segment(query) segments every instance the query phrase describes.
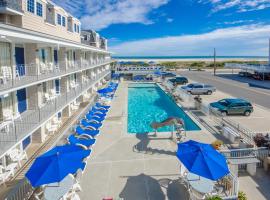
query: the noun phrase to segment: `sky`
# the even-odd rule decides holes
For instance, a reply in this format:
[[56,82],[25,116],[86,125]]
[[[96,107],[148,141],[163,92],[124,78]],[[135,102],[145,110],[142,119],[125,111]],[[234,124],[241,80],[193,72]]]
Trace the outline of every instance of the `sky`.
[[109,40],[109,50],[116,56],[209,56],[213,54],[213,49],[216,48],[218,56],[268,56],[270,32],[270,0],[54,0],[54,2],[63,7],[73,15],[81,20],[82,24],[82,29],[94,29]]

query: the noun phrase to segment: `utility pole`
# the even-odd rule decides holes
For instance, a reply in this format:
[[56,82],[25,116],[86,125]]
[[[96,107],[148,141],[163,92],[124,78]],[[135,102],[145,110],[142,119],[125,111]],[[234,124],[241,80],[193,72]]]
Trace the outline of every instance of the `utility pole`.
[[216,76],[216,48],[214,48],[214,76]]

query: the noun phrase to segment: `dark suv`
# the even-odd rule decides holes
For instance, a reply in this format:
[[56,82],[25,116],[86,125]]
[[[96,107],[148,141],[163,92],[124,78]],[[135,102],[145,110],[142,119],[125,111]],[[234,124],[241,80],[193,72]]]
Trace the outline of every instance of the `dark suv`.
[[172,79],[169,79],[169,81],[173,83],[174,86],[179,85],[187,84],[188,83],[188,79],[185,77],[179,77],[179,76]]
[[230,115],[242,115],[249,116],[253,111],[253,107],[250,102],[247,101],[242,99],[224,99],[217,102],[211,103],[210,106],[215,109],[219,111],[223,116]]

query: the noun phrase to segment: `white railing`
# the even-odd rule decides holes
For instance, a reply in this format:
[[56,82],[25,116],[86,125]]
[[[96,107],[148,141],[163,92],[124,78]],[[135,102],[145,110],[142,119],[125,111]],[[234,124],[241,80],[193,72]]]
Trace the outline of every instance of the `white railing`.
[[269,65],[257,64],[259,65],[253,64],[247,64],[231,63],[225,63],[225,68],[238,69],[246,70],[250,70],[265,73],[270,73],[270,67]]
[[238,177],[230,173],[230,174],[223,178],[224,179],[220,181],[223,182],[225,189],[225,194],[221,195],[221,198],[225,200],[236,200],[238,199],[239,183]]
[[32,110],[28,110],[24,113],[22,115],[20,120],[16,120],[10,125],[9,132],[0,134],[0,143],[1,147],[0,152],[2,154],[7,150],[12,147],[12,145],[21,140],[37,128],[44,122],[50,118],[53,115],[61,110],[65,106],[76,99],[78,97],[94,84],[98,81],[105,76],[109,74],[110,71],[106,71],[97,75],[95,80],[92,80],[79,85],[76,89],[73,89],[66,93],[63,93],[53,100],[46,103],[43,107],[34,109]]
[[0,92],[5,90],[14,88],[29,84],[33,84],[37,81],[40,81],[48,79],[53,79],[59,76],[62,76],[66,74],[82,70],[85,70],[97,67],[108,64],[112,61],[107,59],[105,62],[101,62],[94,65],[91,65],[89,61],[84,61],[82,64],[79,60],[71,64],[68,69],[67,63],[59,62],[61,63],[55,64],[53,63],[35,64],[24,65],[3,67],[0,68]]
[[259,165],[257,166],[263,166],[263,162],[266,157],[270,154],[270,150],[268,148],[264,147],[258,147],[260,148],[254,147],[256,148],[250,148],[238,149],[226,150],[222,150],[220,151],[225,157],[229,159],[232,158],[252,158],[252,157],[256,158],[261,162],[257,164]]

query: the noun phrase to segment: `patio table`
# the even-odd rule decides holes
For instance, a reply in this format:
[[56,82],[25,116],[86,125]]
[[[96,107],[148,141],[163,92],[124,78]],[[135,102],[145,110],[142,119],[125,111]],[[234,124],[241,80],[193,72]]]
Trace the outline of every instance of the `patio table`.
[[44,190],[44,194],[45,200],[58,200],[65,196],[70,190],[72,187],[74,183],[74,180],[72,176],[70,175],[69,175],[59,183],[55,183],[46,185]]
[[207,179],[203,177],[201,177],[192,173],[188,173],[187,178],[188,182],[192,188],[200,193],[204,194],[211,193],[213,191],[214,187],[214,181]]

